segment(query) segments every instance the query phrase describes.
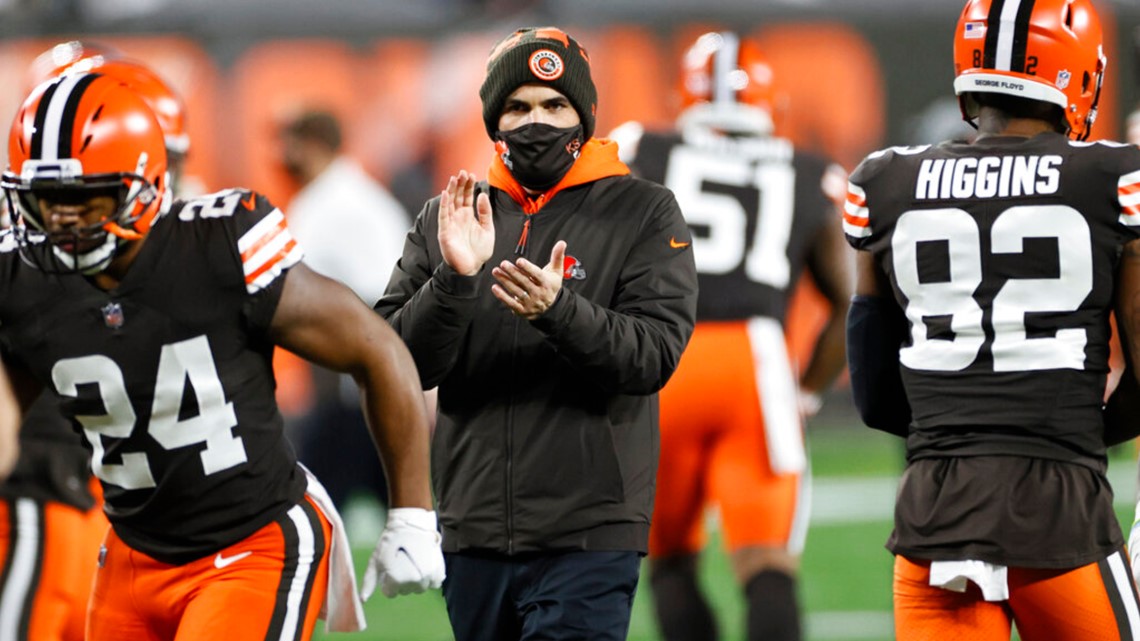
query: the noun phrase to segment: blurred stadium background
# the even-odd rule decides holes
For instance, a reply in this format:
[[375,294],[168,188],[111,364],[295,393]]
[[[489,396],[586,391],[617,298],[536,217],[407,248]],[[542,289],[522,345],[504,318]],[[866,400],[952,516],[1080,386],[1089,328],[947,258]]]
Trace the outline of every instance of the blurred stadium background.
[[[286,208],[293,193],[277,160],[276,128],[290,116],[312,106],[331,110],[343,119],[349,151],[392,190],[412,214],[460,167],[483,174],[490,155],[477,95],[485,56],[498,38],[521,26],[553,24],[567,29],[589,49],[599,90],[598,132],[605,132],[628,119],[668,127],[674,114],[672,92],[678,55],[700,31],[724,27],[758,38],[793,102],[780,130],[804,147],[827,153],[850,169],[870,150],[889,145],[933,142],[964,133],[952,92],[951,33],[962,2],[958,0],[261,0],[0,0],[0,118],[4,133],[26,91],[31,61],[53,44],[74,38],[112,46],[152,66],[186,97],[192,141],[186,174],[208,191],[237,185],[256,188]],[[844,381],[808,428],[815,487],[802,586],[809,639],[891,639],[890,555],[884,549],[902,456],[902,442],[859,426]],[[1138,0],[1103,0],[1099,5],[1105,25],[1109,70],[1094,137],[1122,138],[1127,117],[1140,98],[1136,37],[1140,16]],[[441,641],[451,638],[440,594],[386,600],[379,596],[368,604],[369,631],[359,635],[317,635],[325,639]],[[727,641],[742,638],[742,607],[723,556],[712,552],[701,570],[724,621]],[[1136,488],[1135,451],[1130,444],[1112,450],[1110,469],[1122,522],[1129,526]],[[362,498],[349,506],[358,561],[363,564],[383,520],[374,503]],[[790,322],[791,341],[802,354],[817,328],[818,304],[810,287],[804,287]],[[629,638],[639,641],[658,640],[643,582]],[[284,394],[303,409],[304,384]]]

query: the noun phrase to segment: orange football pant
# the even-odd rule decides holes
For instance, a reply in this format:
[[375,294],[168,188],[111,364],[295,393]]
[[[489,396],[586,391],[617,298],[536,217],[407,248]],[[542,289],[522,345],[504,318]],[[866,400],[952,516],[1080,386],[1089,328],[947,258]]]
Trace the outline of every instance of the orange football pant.
[[[799,552],[806,527],[806,502],[800,498],[803,474],[773,472],[769,430],[779,430],[784,441],[803,453],[802,428],[796,404],[795,382],[788,375],[781,393],[762,397],[762,355],[789,369],[786,346],[776,321],[768,321],[762,332],[750,331],[748,322],[699,322],[676,371],[660,394],[660,453],[655,503],[650,534],[649,555],[658,557],[697,553],[705,543],[703,512],[707,504],[714,503],[719,507],[726,547],[731,551],[750,546],[770,546]],[[772,426],[765,416],[785,417],[780,425]],[[781,411],[773,415],[772,410],[781,405]]]
[[112,532],[108,535],[105,558],[97,573],[88,620],[87,641],[199,641],[209,639],[240,641],[294,639],[309,641],[327,592],[331,525],[323,513],[306,497],[283,517],[219,552],[183,565],[167,565],[129,547]]
[[99,504],[85,512],[62,503],[42,501],[26,498],[0,499],[0,555],[3,565],[0,569],[0,639],[7,641],[82,641],[87,605],[100,547],[109,526]]
[[929,562],[896,556],[894,571],[894,616],[897,641],[1009,641],[1014,623],[1022,641],[1115,641],[1140,638],[1140,606],[1126,555],[1117,552],[1100,561],[1069,570],[1047,570],[1010,567],[1008,573],[1009,600],[999,602],[986,602],[976,584],[968,583],[967,591],[960,593],[929,585]]

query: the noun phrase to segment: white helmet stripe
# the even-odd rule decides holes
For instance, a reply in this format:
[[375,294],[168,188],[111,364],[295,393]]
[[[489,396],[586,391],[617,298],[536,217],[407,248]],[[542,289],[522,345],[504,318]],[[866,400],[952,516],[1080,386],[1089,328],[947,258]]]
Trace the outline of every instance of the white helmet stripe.
[[1002,7],[1000,19],[998,26],[999,31],[998,35],[994,69],[998,70],[1011,71],[1015,36],[1017,29],[1017,17],[1022,0],[1006,0]]
[[739,39],[735,33],[729,32],[720,32],[722,45],[715,54],[713,65],[713,88],[712,97],[714,103],[730,104],[735,102],[735,91],[731,84],[732,76],[738,65],[739,51]]
[[[71,157],[70,141],[77,105],[83,92],[94,78],[87,74],[74,74],[61,77],[54,91],[46,95],[48,105],[41,104],[39,109],[44,115],[42,122],[37,122],[42,138],[39,151],[41,160],[59,160],[62,145],[65,157]],[[31,157],[35,158],[37,150],[33,148]]]

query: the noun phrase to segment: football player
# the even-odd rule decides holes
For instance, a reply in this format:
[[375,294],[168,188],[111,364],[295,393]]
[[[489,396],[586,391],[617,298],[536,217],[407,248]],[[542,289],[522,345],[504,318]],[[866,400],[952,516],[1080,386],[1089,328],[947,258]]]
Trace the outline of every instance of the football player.
[[[835,204],[842,200],[846,174],[838,165],[799,150],[772,131],[783,101],[758,45],[729,31],[702,34],[684,54],[680,87],[684,107],[674,130],[645,132],[637,122],[624,124],[612,133],[633,171],[672,189],[690,227],[699,277],[698,323],[681,364],[661,394],[661,450],[657,492],[650,537],[650,578],[662,636],[672,641],[717,639],[717,623],[697,584],[697,556],[704,545],[705,501],[717,504],[735,576],[746,598],[748,639],[787,640],[802,638],[795,576],[808,522],[808,468],[802,432],[804,416],[818,409],[819,396],[844,367],[844,321],[851,292],[851,251],[845,246]],[[798,376],[785,344],[784,326],[789,300],[805,265],[832,308],[807,366]]]
[[[1089,142],[1106,65],[1100,22],[1090,0],[969,0],[960,15],[954,38],[955,87],[965,119],[977,128],[976,140],[882,150],[869,155],[851,176],[843,221],[848,240],[858,250],[856,296],[850,312],[848,342],[853,391],[866,423],[907,437],[907,466],[897,494],[894,529],[886,545],[894,554],[894,616],[897,639],[1009,639],[1013,624],[1024,641],[1133,640],[1140,632],[1140,609],[1106,475],[1106,445],[1128,436],[1107,431],[1102,402],[1109,365],[1109,314],[1115,311],[1130,364],[1140,355],[1140,149],[1107,141]],[[1130,365],[1109,404],[1136,399],[1135,369]]]
[[439,587],[444,570],[428,482],[427,422],[414,364],[399,338],[346,288],[307,269],[278,209],[254,191],[233,189],[186,201],[171,198],[163,129],[145,101],[121,82],[98,73],[68,73],[35,89],[16,116],[9,139],[10,169],[0,182],[14,214],[14,228],[0,240],[0,341],[6,366],[24,390],[29,380],[43,384],[68,418],[80,425],[91,448],[91,466],[102,487],[112,528],[102,549],[88,612],[87,640],[148,638],[309,639],[319,613],[334,631],[360,629],[365,626],[342,526],[319,482],[298,465],[282,431],[269,359],[276,344],[331,368],[351,373],[360,385],[374,439],[388,470],[393,510],[364,576],[365,597],[378,583],[387,596]]
[[[82,641],[89,589],[96,567],[98,552],[108,527],[97,482],[90,473],[89,456],[81,435],[52,403],[50,394],[33,402],[20,431],[20,454],[13,473],[0,488],[0,640]],[[30,68],[32,87],[52,78],[69,73],[82,73],[98,67],[100,73],[117,79],[143,98],[156,116],[164,136],[172,189],[178,193],[181,168],[189,144],[183,100],[154,71],[106,46],[76,40],[57,44],[36,58]]]

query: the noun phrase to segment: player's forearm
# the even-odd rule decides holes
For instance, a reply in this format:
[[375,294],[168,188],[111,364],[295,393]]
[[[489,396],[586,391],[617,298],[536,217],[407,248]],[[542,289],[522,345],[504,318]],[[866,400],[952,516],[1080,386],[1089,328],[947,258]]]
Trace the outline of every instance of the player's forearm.
[[1140,240],[1134,240],[1124,246],[1117,273],[1117,291],[1114,310],[1126,362],[1130,365],[1140,362]]
[[367,369],[358,379],[363,391],[363,406],[371,435],[381,458],[388,482],[391,506],[433,509],[430,486],[429,439],[430,430],[423,395],[413,361],[401,345],[399,350],[394,345],[386,357]]
[[846,321],[848,306],[844,304],[840,309],[834,310],[828,322],[818,336],[810,360],[801,377],[800,386],[803,391],[810,393],[820,393],[827,390],[842,371],[846,363],[845,349]]
[[1105,425],[1104,440],[1106,446],[1112,446],[1140,436],[1140,383],[1137,379],[1134,367],[1128,366],[1123,372],[1119,383],[1106,404],[1104,415]]
[[[429,510],[433,509],[430,484],[428,427],[426,423],[389,414],[387,418],[378,417],[375,412],[369,411],[369,422],[378,427],[371,428],[373,438],[381,457],[388,482],[390,506],[395,507],[417,507]],[[421,412],[423,403],[422,392],[417,390]],[[366,408],[373,404],[365,401]]]
[[1140,435],[1140,387],[1138,383],[1136,366],[1140,359],[1140,290],[1140,240],[1135,240],[1125,245],[1117,272],[1117,292],[1114,311],[1125,363],[1125,367],[1119,383],[1109,399],[1105,411],[1105,445],[1113,445]]
[[19,436],[21,413],[18,400],[4,371],[0,367],[0,481],[6,479],[13,469],[19,454]]

